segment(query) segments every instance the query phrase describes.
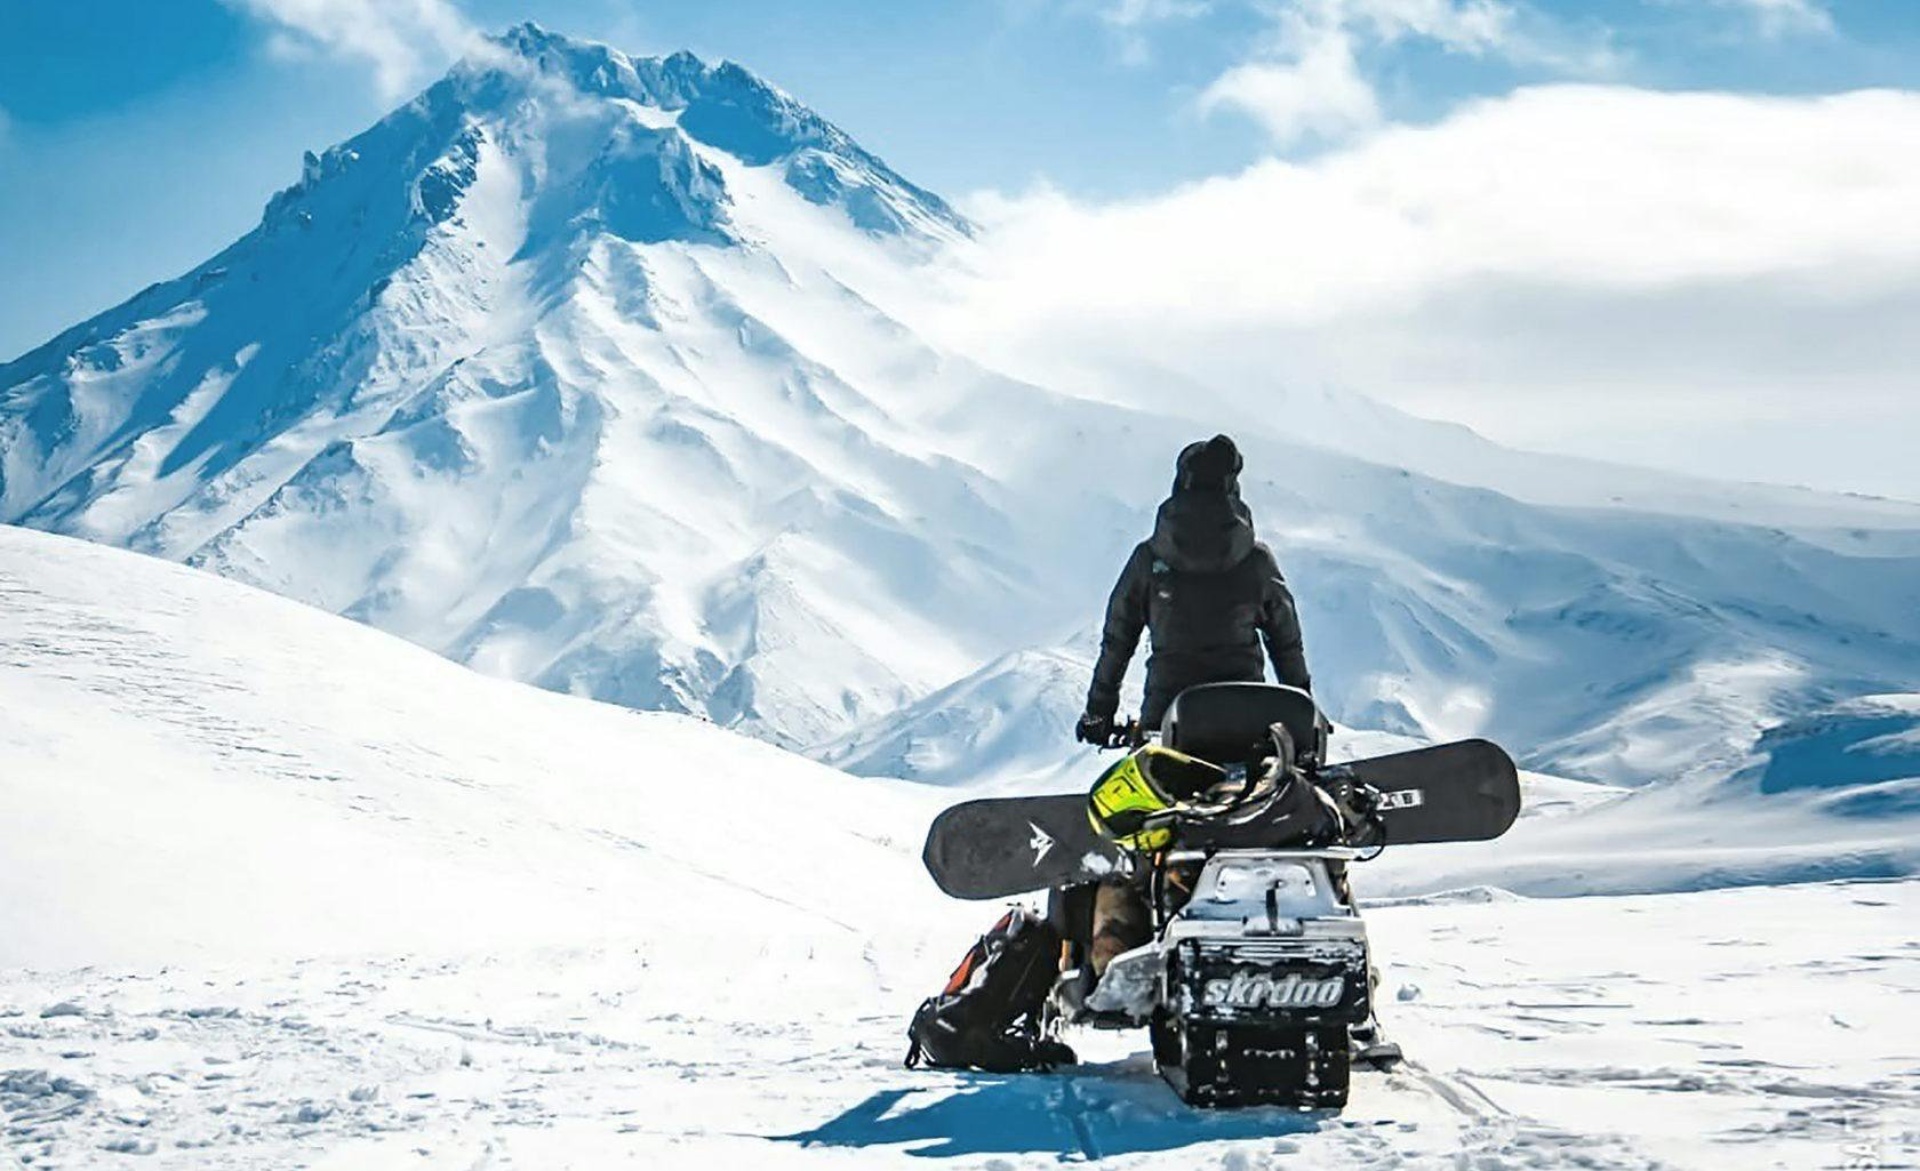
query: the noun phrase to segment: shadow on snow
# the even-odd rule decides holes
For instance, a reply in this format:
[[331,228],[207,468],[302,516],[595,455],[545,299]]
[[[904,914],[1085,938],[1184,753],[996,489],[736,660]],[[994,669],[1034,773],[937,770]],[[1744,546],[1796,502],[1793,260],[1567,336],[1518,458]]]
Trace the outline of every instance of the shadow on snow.
[[1085,1065],[1071,1072],[1013,1075],[953,1073],[924,1087],[881,1090],[814,1129],[776,1139],[805,1145],[851,1148],[899,1146],[912,1156],[935,1158],[993,1154],[1053,1152],[1065,1160],[1171,1150],[1201,1142],[1287,1136],[1319,1129],[1332,1114],[1271,1108],[1210,1111],[1187,1108],[1157,1076],[1143,1055],[1122,1061]]

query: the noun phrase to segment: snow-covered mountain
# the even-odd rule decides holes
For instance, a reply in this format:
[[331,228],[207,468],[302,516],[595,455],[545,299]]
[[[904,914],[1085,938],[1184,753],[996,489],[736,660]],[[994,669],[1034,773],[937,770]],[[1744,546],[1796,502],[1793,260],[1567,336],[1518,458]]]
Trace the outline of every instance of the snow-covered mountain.
[[934,341],[916,323],[937,266],[964,262],[973,228],[799,103],[735,65],[636,57],[521,26],[361,136],[315,157],[252,232],[210,261],[0,367],[0,519],[180,559],[366,622],[484,671],[632,706],[693,712],[867,771],[952,779],[1045,768],[1078,701],[1091,628],[1129,545],[1142,535],[1180,444],[1225,428],[1248,450],[1247,497],[1297,587],[1321,697],[1346,723],[1422,735],[1495,734],[1531,764],[1626,782],[1749,768],[1762,730],[1833,702],[1920,689],[1920,506],[1696,482],[1507,452],[1463,432],[1322,389],[1278,391],[1262,418],[1226,413],[1204,388],[1173,387],[1148,411],[1016,382]]
[[[966,552],[1012,505],[972,467],[926,441],[943,413],[993,399],[990,376],[922,349],[812,257],[815,233],[891,266],[969,229],[944,203],[900,179],[830,125],[739,68],[678,56],[637,60],[522,27],[362,136],[308,160],[300,183],[273,199],[260,226],[217,258],[0,369],[1,518],[185,559],[372,623],[490,671],[644,707],[695,710],[797,741],[880,712],[966,670],[997,644],[978,630],[1005,613],[989,601],[1031,595],[1043,574]],[[876,575],[867,566],[881,550],[899,571]],[[921,522],[930,515],[962,521],[960,533]]]

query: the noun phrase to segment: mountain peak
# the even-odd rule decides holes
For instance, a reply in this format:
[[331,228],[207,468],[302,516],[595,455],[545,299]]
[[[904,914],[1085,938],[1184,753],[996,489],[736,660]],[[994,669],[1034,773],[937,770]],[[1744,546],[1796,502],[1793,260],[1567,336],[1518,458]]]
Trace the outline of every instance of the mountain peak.
[[501,68],[564,80],[585,94],[615,96],[670,110],[682,109],[708,78],[729,67],[749,79],[758,88],[771,91],[775,88],[737,66],[725,62],[718,68],[685,49],[660,57],[636,57],[604,43],[567,36],[528,20],[486,39],[487,47],[454,67],[456,77],[463,71],[483,75]]
[[527,19],[488,39],[501,46],[522,55],[531,57],[548,48],[578,45],[583,43],[547,29],[536,21]]
[[684,49],[665,56],[634,57],[603,43],[569,37],[527,20],[489,39],[490,49],[464,59],[442,84],[427,92],[454,95],[463,105],[508,109],[524,97],[530,78],[559,82],[581,96],[627,102],[666,113],[689,139],[754,167],[781,166],[788,185],[813,204],[838,206],[861,228],[875,235],[941,238],[972,235],[972,225],[941,198],[907,181],[837,126],[746,67],[726,59],[713,64]]

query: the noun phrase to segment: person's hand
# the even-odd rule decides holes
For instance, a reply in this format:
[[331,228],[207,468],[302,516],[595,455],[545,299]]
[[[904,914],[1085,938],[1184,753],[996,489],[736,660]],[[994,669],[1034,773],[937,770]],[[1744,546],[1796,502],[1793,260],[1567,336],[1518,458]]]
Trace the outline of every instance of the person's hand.
[[1085,712],[1079,719],[1075,728],[1076,740],[1095,746],[1106,746],[1112,731],[1112,717],[1091,712]]

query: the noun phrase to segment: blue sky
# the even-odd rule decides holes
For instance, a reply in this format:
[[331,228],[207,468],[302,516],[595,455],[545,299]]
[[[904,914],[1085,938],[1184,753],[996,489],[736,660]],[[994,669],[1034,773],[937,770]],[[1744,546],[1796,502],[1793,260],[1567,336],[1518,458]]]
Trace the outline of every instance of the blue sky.
[[[471,0],[460,7],[485,29],[526,18],[644,52],[680,48],[741,61],[810,102],[914,179],[952,196],[983,189],[1020,190],[1041,179],[1088,199],[1144,195],[1193,178],[1235,170],[1277,148],[1258,123],[1227,108],[1201,113],[1196,97],[1272,33],[1269,10],[1242,3],[1102,0],[949,0],[876,4],[863,0]],[[245,3],[198,0],[0,0],[0,353],[15,354],[147,284],[189,267],[250,227],[266,197],[295,177],[300,153],[352,135],[395,103],[352,52],[276,53],[277,25]],[[1365,64],[1392,118],[1434,118],[1464,98],[1571,73],[1599,73],[1640,86],[1799,93],[1920,84],[1920,5],[1908,0],[1833,0],[1830,34],[1799,35],[1760,28],[1765,0],[1562,0],[1533,6],[1528,19],[1579,52],[1603,46],[1613,58],[1598,70],[1452,52],[1416,37],[1368,49]],[[431,45],[420,50],[424,69],[441,63]]]
[[1148,363],[1172,362],[1214,378],[1324,378],[1522,445],[1704,472],[1920,498],[1920,412],[1909,387],[1920,358],[1920,216],[1920,0],[768,0],[0,0],[0,360],[19,354],[153,282],[184,272],[251,228],[268,196],[297,177],[301,153],[349,138],[438,74],[470,35],[527,19],[636,52],[692,51],[742,62],[814,106],[904,173],[993,221],[999,283],[978,299],[981,337],[1009,360],[1078,333],[1102,353],[1128,337]]

